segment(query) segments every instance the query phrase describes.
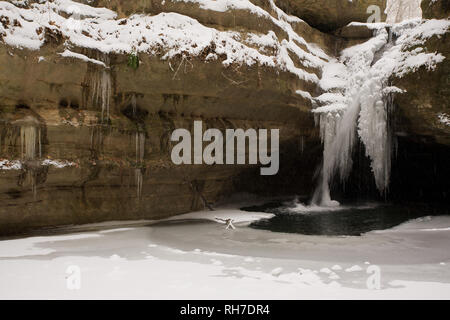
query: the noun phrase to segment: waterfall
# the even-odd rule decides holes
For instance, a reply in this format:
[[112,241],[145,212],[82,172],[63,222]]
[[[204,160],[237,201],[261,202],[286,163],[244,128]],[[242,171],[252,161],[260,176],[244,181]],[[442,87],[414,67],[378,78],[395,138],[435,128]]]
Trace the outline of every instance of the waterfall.
[[360,107],[356,99],[344,113],[340,111],[324,113],[319,115],[321,139],[324,146],[322,167],[319,180],[319,184],[314,193],[312,201],[315,205],[334,206],[340,205],[337,201],[331,200],[330,191],[329,187],[335,172],[338,171],[343,182],[347,178],[352,166],[352,153],[356,137],[355,132]]
[[387,16],[386,23],[396,23],[401,22],[408,19],[417,18],[421,18],[422,16],[421,4],[421,0],[387,0],[387,3],[385,12]]
[[[324,71],[325,86],[332,91],[319,97],[318,102],[322,101],[322,106],[314,110],[319,122],[321,138],[324,148],[322,165],[318,184],[313,196],[312,203],[316,205],[331,206],[338,206],[339,202],[331,200],[330,191],[330,185],[335,174],[339,173],[341,182],[345,182],[351,172],[353,149],[359,138],[365,147],[366,155],[371,161],[371,167],[377,188],[382,194],[388,187],[390,174],[392,141],[389,125],[389,113],[392,106],[392,93],[387,84],[388,77],[375,66],[379,55],[393,46],[393,40],[389,30],[382,29],[377,32],[375,37],[363,44],[344,50],[340,61]],[[330,86],[329,79],[334,79]]]
[[[375,33],[374,37],[365,42],[343,50],[338,60],[332,60],[323,67],[323,73],[319,84],[324,93],[313,100],[318,106],[313,111],[320,126],[321,139],[324,147],[322,164],[318,184],[312,199],[313,205],[338,206],[338,202],[332,200],[330,194],[330,185],[337,172],[342,182],[345,182],[352,168],[352,154],[356,143],[359,139],[364,146],[366,155],[370,160],[371,169],[377,189],[383,194],[388,189],[393,151],[397,146],[392,134],[391,115],[393,111],[393,94],[402,93],[401,89],[389,85],[389,78],[394,74],[398,77],[422,67],[432,70],[446,58],[439,53],[425,52],[421,45],[429,38],[435,35],[440,36],[450,27],[446,21],[413,19],[406,23],[382,26],[372,26]],[[418,12],[418,1],[411,0],[407,3],[417,10],[410,10],[398,19],[413,18]]]

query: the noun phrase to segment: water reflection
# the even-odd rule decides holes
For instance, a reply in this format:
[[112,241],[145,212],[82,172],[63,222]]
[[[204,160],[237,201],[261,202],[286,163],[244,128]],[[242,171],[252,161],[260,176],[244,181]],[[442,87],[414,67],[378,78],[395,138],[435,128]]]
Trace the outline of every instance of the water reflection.
[[262,229],[275,232],[296,233],[310,235],[343,236],[359,236],[370,231],[388,229],[415,218],[432,215],[446,215],[450,214],[448,208],[436,206],[414,205],[392,205],[388,204],[344,206],[338,208],[310,207],[304,206],[304,210],[294,203],[270,203],[262,206],[258,206],[243,208],[244,211],[266,212],[275,214],[275,216],[269,219],[260,220],[252,223],[250,227],[257,229]]

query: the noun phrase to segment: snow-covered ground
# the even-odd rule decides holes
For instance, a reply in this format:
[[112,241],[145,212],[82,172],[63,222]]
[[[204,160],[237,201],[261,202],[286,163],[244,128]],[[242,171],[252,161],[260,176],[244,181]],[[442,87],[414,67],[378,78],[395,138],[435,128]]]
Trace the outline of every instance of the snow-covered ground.
[[[360,237],[326,237],[276,233],[248,228],[249,221],[270,217],[268,214],[243,212],[232,208],[225,208],[212,212],[200,212],[183,215],[157,223],[151,221],[127,222],[120,227],[112,223],[86,226],[85,232],[72,228],[69,234],[26,238],[0,241],[0,299],[26,298],[61,299],[103,298],[172,299],[347,299],[386,299],[405,298],[450,299],[450,216],[427,217],[408,222],[391,230],[372,232]],[[235,218],[235,230],[225,228],[225,224],[215,222],[216,218]],[[381,289],[369,289],[366,283],[376,284],[377,275],[380,276]]]

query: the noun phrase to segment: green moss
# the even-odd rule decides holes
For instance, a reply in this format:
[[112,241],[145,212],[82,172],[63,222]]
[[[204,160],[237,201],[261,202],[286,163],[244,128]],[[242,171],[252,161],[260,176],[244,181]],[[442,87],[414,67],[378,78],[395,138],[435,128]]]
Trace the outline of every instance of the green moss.
[[130,53],[128,57],[128,61],[127,65],[131,68],[135,70],[138,69],[139,65],[139,58],[137,54],[133,53]]

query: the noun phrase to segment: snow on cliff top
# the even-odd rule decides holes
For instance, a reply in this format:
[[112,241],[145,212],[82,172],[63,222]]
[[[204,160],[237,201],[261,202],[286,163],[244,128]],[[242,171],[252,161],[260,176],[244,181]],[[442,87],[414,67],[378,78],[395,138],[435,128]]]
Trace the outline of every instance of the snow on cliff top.
[[[71,51],[73,46],[94,49],[104,53],[145,53],[158,56],[167,60],[177,56],[201,56],[206,61],[221,59],[224,65],[239,64],[253,65],[258,64],[289,72],[303,80],[320,84],[325,92],[332,91],[336,100],[331,102],[332,96],[323,96],[317,102],[322,108],[315,111],[343,110],[347,104],[338,93],[349,84],[349,79],[353,71],[347,70],[352,56],[356,57],[374,53],[373,40],[345,50],[339,60],[330,57],[316,45],[309,43],[294,31],[293,24],[303,22],[299,18],[288,15],[276,6],[274,0],[269,0],[271,14],[267,11],[247,0],[173,0],[196,4],[202,9],[223,12],[230,10],[244,10],[268,20],[288,34],[286,39],[281,39],[271,30],[267,34],[231,31],[222,31],[203,25],[196,20],[187,16],[175,13],[161,13],[155,16],[135,14],[125,19],[118,19],[115,12],[105,8],[97,8],[69,0],[54,0],[29,5],[25,8],[19,7],[9,2],[0,1],[0,40],[10,46],[35,50],[39,50],[44,43],[47,32],[59,32],[65,41],[65,48],[59,54],[99,64],[104,62]],[[427,53],[419,49],[406,53],[408,46],[421,45],[427,38],[447,32],[449,20],[410,20],[392,26],[393,32],[399,36],[395,45],[383,58],[385,65],[377,64],[385,74],[389,70],[401,75],[422,65],[426,65],[430,68],[444,59],[439,53]],[[379,33],[385,30],[385,23],[367,25]],[[322,80],[315,73],[309,72],[309,68],[323,71]],[[301,61],[301,66],[295,64],[294,60]]]
[[[60,32],[66,41],[66,46],[69,50],[73,46],[95,49],[105,53],[122,53],[143,52],[155,55],[161,55],[164,60],[178,55],[197,56],[207,53],[205,60],[224,58],[223,64],[227,66],[233,63],[251,65],[255,63],[293,73],[305,81],[319,82],[316,75],[296,66],[290,56],[295,54],[306,67],[320,68],[329,58],[322,50],[308,43],[292,29],[290,22],[300,20],[285,14],[271,1],[273,8],[277,10],[278,19],[271,16],[268,12],[246,0],[223,0],[217,1],[183,0],[179,1],[199,3],[201,7],[211,10],[222,11],[232,9],[244,9],[269,19],[286,31],[289,39],[279,40],[271,30],[268,35],[230,31],[221,31],[203,25],[196,20],[184,15],[173,13],[161,13],[155,16],[135,14],[126,19],[116,19],[116,13],[106,8],[96,8],[67,0],[56,0],[38,4],[33,4],[26,8],[20,8],[9,2],[0,2],[0,39],[8,45],[15,47],[37,50],[45,43],[45,29]],[[302,49],[299,44],[306,47]]]

